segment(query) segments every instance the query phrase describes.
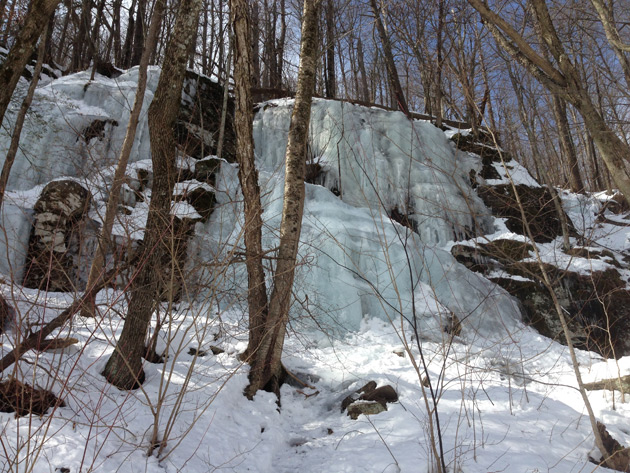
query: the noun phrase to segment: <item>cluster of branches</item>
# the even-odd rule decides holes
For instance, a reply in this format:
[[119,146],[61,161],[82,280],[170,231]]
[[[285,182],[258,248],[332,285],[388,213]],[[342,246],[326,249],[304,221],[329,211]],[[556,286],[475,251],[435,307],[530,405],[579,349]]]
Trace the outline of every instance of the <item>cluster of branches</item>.
[[[459,0],[324,0],[320,9],[315,95],[379,104],[406,112],[413,109],[434,117],[439,127],[444,117],[466,122],[476,131],[483,125],[501,133],[504,147],[524,157],[533,174],[575,191],[619,188],[626,196],[629,192],[624,164],[627,148],[627,110],[630,70],[627,4],[619,0],[541,1],[496,2]],[[77,2],[54,0],[1,0],[0,5],[0,43],[9,48],[16,43],[26,27],[29,9],[39,11],[37,34],[46,29],[44,63],[55,63],[65,71],[103,68],[107,64],[123,69],[139,64],[159,1],[155,0],[134,0],[128,5],[119,0],[84,0]],[[302,1],[258,0],[248,3],[252,52],[252,83],[255,99],[283,95],[296,89]],[[232,70],[230,62],[229,5],[226,0],[203,0],[187,60],[189,68],[228,81]],[[179,0],[167,1],[163,20],[148,54],[151,64],[164,61],[167,40],[172,37]],[[533,63],[540,75],[519,58],[525,45],[536,57]],[[547,24],[540,16],[538,3],[550,12]],[[570,61],[571,74],[559,62],[564,56]],[[507,34],[501,25],[493,27],[498,20],[513,31]],[[555,30],[553,39],[544,33],[551,27]],[[571,83],[576,83],[580,90],[571,92]]]

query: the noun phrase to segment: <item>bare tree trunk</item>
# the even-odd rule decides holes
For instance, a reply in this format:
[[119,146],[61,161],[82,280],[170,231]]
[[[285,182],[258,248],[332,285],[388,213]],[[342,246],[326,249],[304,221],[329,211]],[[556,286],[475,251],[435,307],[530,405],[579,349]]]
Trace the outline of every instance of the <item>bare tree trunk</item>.
[[85,66],[85,53],[88,43],[91,39],[89,33],[91,21],[91,0],[82,0],[81,7],[81,13],[78,28],[78,32],[75,38],[73,51],[72,64],[72,71],[77,71],[82,70]]
[[602,23],[608,41],[616,55],[623,72],[627,87],[630,87],[630,60],[626,53],[630,53],[630,44],[624,44],[621,39],[619,32],[615,24],[614,13],[612,6],[612,2],[606,4],[601,0],[590,0],[598,14]]
[[139,0],[134,30],[134,37],[130,67],[132,67],[140,64],[143,55],[145,38],[144,32],[146,11],[146,0]]
[[318,54],[318,11],[321,0],[305,0],[302,25],[301,53],[296,96],[291,119],[286,156],[286,163],[284,197],[279,249],[273,289],[270,300],[268,316],[264,326],[260,345],[254,353],[249,378],[250,383],[244,392],[250,400],[259,389],[266,389],[278,394],[283,372],[281,357],[289,314],[298,246],[301,230],[305,193],[304,178],[312,96],[314,91]]
[[[152,50],[157,38],[165,9],[166,0],[157,0],[155,7],[147,41],[141,59],[138,74],[138,83],[134,103],[130,115],[125,137],[123,142],[108,199],[105,214],[96,252],[89,271],[87,287],[92,287],[103,275],[106,252],[110,247],[111,232],[113,227],[119,203],[121,190],[125,180],[125,173],[135,138],[138,123],[143,104],[147,81],[147,71]],[[81,316],[90,317],[95,315],[95,299],[87,300],[81,312]]]
[[569,171],[570,185],[572,191],[577,193],[584,191],[584,185],[581,177],[577,155],[569,124],[567,117],[566,102],[558,96],[553,96],[552,101],[552,105],[558,129],[562,153]]
[[117,66],[122,66],[121,24],[121,10],[122,0],[115,0],[113,4],[112,31],[113,39],[113,58],[112,62]]
[[[219,135],[217,141],[217,149],[216,154],[218,158],[222,158],[222,152],[224,144],[225,133],[226,125],[229,94],[230,70],[230,63],[232,59],[233,45],[232,35],[230,33],[228,48],[227,65],[225,71],[225,77],[223,87],[224,87],[219,131]],[[228,30],[232,29],[228,25]]]
[[251,30],[247,0],[231,0],[231,7],[230,11],[233,30],[235,101],[234,127],[236,132],[236,158],[239,164],[239,179],[244,199],[244,236],[248,278],[249,338],[249,344],[243,356],[246,361],[255,353],[259,346],[264,323],[267,316],[268,306],[264,269],[262,263],[262,209],[258,176],[254,160],[253,121],[253,102],[251,93],[253,66],[251,40]]
[[258,0],[253,0],[251,8],[251,22],[252,34],[251,38],[253,70],[252,81],[252,86],[255,88],[259,88],[261,84],[260,52],[260,31],[259,8]]
[[381,41],[385,63],[391,89],[393,93],[393,98],[397,105],[398,109],[409,116],[408,106],[402,89],[394,60],[390,41],[385,27],[381,18],[380,9],[377,4],[377,0],[370,0],[371,9],[374,16],[377,30]]
[[175,177],[175,165],[176,147],[174,127],[181,101],[181,95],[189,52],[199,18],[202,0],[181,0],[173,34],[167,46],[162,72],[148,115],[154,178],[152,193],[138,273],[131,283],[131,298],[127,315],[120,338],[112,355],[106,364],[103,374],[109,382],[121,389],[133,389],[143,382],[142,358],[145,354],[145,340],[154,305],[159,298],[158,289],[159,275],[163,269],[161,264],[165,258],[174,257],[170,252],[173,229],[173,218],[170,213]]
[[11,7],[10,7],[6,22],[5,21],[4,27],[3,44],[7,44],[10,33],[17,3],[17,0],[12,0]]
[[368,84],[367,80],[367,76],[364,61],[364,57],[361,39],[360,36],[357,39],[357,61],[359,69],[361,81],[361,94],[363,102],[370,102],[370,96]]
[[[436,126],[441,128],[442,126],[443,112],[442,95],[442,73],[444,60],[443,59],[443,40],[444,18],[444,0],[439,0],[438,13],[437,47],[437,60],[435,92],[436,97],[435,100],[436,105],[435,110],[436,122]],[[473,132],[477,131],[473,126]]]
[[46,33],[40,42],[38,50],[37,62],[29,88],[17,116],[9,149],[7,153],[0,177],[0,208],[2,207],[3,199],[10,174],[11,169],[15,159],[18,149],[21,133],[27,112],[32,102],[35,90],[37,86],[42,68],[46,47],[46,40],[47,36]]
[[328,0],[326,7],[326,64],[327,68],[325,94],[326,98],[334,98],[336,94],[335,60],[335,52],[334,48],[335,42],[335,12],[333,0]]
[[122,52],[122,60],[121,67],[125,69],[129,68],[131,62],[133,51],[133,34],[135,30],[135,24],[134,11],[136,3],[136,0],[133,0],[131,5],[128,10],[128,17],[127,28],[124,42]]
[[283,85],[284,51],[285,49],[287,26],[286,15],[286,0],[280,0],[280,11],[279,15],[281,24],[280,29],[280,35],[276,42],[275,53],[276,58],[274,62],[275,64],[276,70],[274,74],[275,80],[274,88],[278,89],[282,89]]
[[64,20],[61,37],[58,44],[57,43],[56,62],[61,65],[63,58],[63,54],[65,46],[67,32],[71,17],[72,14],[71,9],[67,5],[70,3],[66,1],[66,14]]
[[42,62],[47,64],[54,65],[53,54],[53,33],[55,25],[55,11],[51,15],[47,26],[45,31],[45,35],[43,41],[45,45],[44,57]]
[[554,27],[545,0],[532,0],[532,6],[544,40],[558,67],[557,68],[533,49],[522,36],[482,0],[467,0],[473,7],[479,11],[499,45],[507,51],[529,71],[533,76],[553,93],[558,94],[577,109],[583,117],[585,125],[593,139],[612,178],[626,200],[630,203],[630,174],[626,168],[630,153],[630,148],[613,132],[595,106],[577,71],[565,51]]
[[33,0],[30,4],[24,19],[22,27],[19,32],[12,47],[9,52],[6,59],[0,66],[0,101],[0,126],[13,93],[37,42],[48,21],[55,10],[60,0]]
[[207,2],[208,1],[204,1],[203,8],[203,18],[201,38],[202,44],[201,55],[202,53],[202,73],[205,75],[209,75],[208,58],[207,44],[208,38],[208,10],[209,6]]

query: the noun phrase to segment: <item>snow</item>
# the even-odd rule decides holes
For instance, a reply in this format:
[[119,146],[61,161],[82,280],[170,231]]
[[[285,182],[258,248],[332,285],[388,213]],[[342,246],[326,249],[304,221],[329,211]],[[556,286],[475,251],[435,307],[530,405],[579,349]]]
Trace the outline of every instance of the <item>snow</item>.
[[[169,359],[165,365],[145,363],[147,379],[141,391],[121,392],[106,383],[99,374],[112,348],[107,339],[120,333],[121,322],[80,319],[64,331],[79,339],[79,343],[62,353],[30,354],[26,360],[39,360],[34,382],[65,394],[66,405],[41,418],[14,418],[12,414],[0,414],[0,425],[9,459],[23,462],[12,470],[23,471],[38,452],[32,471],[38,473],[66,467],[73,471],[141,471],[294,472],[431,471],[427,413],[418,374],[413,367],[410,355],[419,363],[419,353],[408,326],[366,317],[358,331],[326,343],[314,342],[303,334],[290,332],[285,351],[284,365],[307,380],[311,387],[283,386],[281,410],[272,394],[261,392],[250,402],[241,393],[247,383],[247,368],[235,356],[245,345],[245,336],[237,330],[242,314],[237,311],[222,312],[220,320],[207,305],[189,305],[162,316],[170,317]],[[456,339],[450,345],[448,339],[422,338],[421,343],[438,401],[446,464],[452,472],[457,466],[467,472],[552,470],[562,472],[596,469],[587,459],[596,453],[565,348],[524,329],[515,335],[522,340],[486,347]],[[354,421],[339,411],[341,398],[370,380],[394,386],[400,397],[386,412]],[[597,415],[625,445],[630,441],[626,426],[630,408],[617,397],[616,411],[611,409],[611,393],[590,392]],[[616,365],[580,351],[581,370],[588,380],[617,374]],[[156,424],[160,441],[168,430],[164,452],[147,454]],[[118,309],[124,309],[120,292],[101,293],[101,302]],[[46,318],[64,303],[64,299],[49,300]],[[208,347],[217,343],[227,352],[213,357]],[[189,348],[205,349],[209,354],[202,357],[189,354]],[[623,374],[630,370],[630,358],[618,362]],[[27,377],[32,376],[33,366],[22,362],[21,369]],[[401,357],[394,353],[403,344],[409,350]],[[54,381],[43,372],[45,368],[57,374]],[[17,297],[36,297],[35,291]]]
[[510,184],[512,182],[515,184],[521,184],[533,187],[540,187],[540,184],[532,177],[524,166],[514,160],[510,160],[503,165],[502,163],[494,163],[492,164],[502,178],[496,179],[489,179],[485,180],[485,184],[490,185]]
[[[122,327],[127,301],[125,293],[108,288],[97,295],[101,314],[95,319],[76,318],[57,334],[77,338],[79,343],[55,352],[29,353],[15,367],[14,375],[59,394],[66,404],[39,418],[0,413],[2,471],[145,472],[435,472],[429,420],[434,401],[421,380],[428,374],[437,404],[444,457],[449,472],[535,471],[574,472],[598,469],[588,458],[597,456],[566,348],[522,325],[516,302],[497,286],[457,263],[448,251],[465,228],[487,233],[478,241],[517,237],[493,219],[471,189],[468,174],[480,162],[470,155],[456,151],[440,130],[425,122],[407,120],[402,114],[319,100],[314,101],[310,140],[313,159],[326,171],[318,184],[307,184],[292,316],[283,357],[285,366],[309,385],[283,385],[280,408],[274,395],[260,391],[251,402],[242,395],[249,368],[237,356],[247,347],[246,274],[242,258],[242,196],[238,187],[237,166],[223,161],[214,187],[193,180],[177,184],[178,196],[197,187],[216,191],[217,209],[206,223],[198,223],[190,245],[186,297],[172,306],[161,305],[157,350],[167,358],[164,364],[145,363],[146,380],[140,390],[119,392],[100,375]],[[88,86],[85,73],[65,77],[39,88],[32,120],[2,212],[2,246],[13,250],[0,255],[0,270],[18,283],[30,226],[28,218],[44,184],[53,177],[80,177],[96,199],[90,216],[99,222],[133,96],[138,71],[134,68],[115,80],[100,77]],[[256,147],[264,209],[263,244],[272,266],[281,215],[284,182],[282,165],[292,100],[263,103],[255,122]],[[70,305],[76,294],[53,294],[23,288],[7,279],[0,280],[0,291],[16,309],[16,322],[0,337],[0,357],[17,345],[28,327],[36,328]],[[602,199],[563,194],[563,203],[576,227],[593,235],[588,248],[603,244],[617,250],[628,248],[628,227],[594,221]],[[371,380],[395,387],[400,399],[381,414],[352,420],[339,410],[342,399]],[[596,391],[588,393],[596,414],[622,444],[630,445],[629,406],[618,393]],[[630,373],[630,356],[616,361],[579,351],[579,368],[587,382]],[[136,202],[129,215],[118,215],[113,232],[122,239],[141,240],[151,192],[145,189],[145,200]],[[607,267],[608,262],[561,255],[558,241],[538,246],[543,260],[581,273]],[[138,169],[152,171],[144,116],[127,174],[134,179]],[[104,141],[76,142],[76,131],[96,118],[119,121],[105,126]],[[388,217],[394,208],[411,214],[418,235]],[[443,330],[453,313],[463,324],[461,335],[451,337]],[[534,183],[525,169],[510,161],[515,183]],[[181,200],[172,207],[175,215],[198,218],[193,208]],[[157,79],[157,69],[151,69],[146,107]],[[181,155],[179,164],[193,170],[195,162]],[[7,138],[0,134],[0,156]],[[213,345],[225,351],[213,356]]]
[[[116,162],[124,137],[137,86],[138,67],[129,70],[116,79],[98,76],[97,80],[90,81],[90,71],[65,76],[37,88],[32,106],[27,116],[21,138],[21,143],[8,184],[9,190],[24,190],[62,176],[84,177],[101,168]],[[136,140],[132,152],[132,161],[150,157],[147,120],[142,119],[138,128]],[[152,99],[159,75],[159,68],[151,67],[148,73],[147,88],[142,111],[143,119]],[[105,120],[103,139],[93,138],[86,142],[81,135],[95,120]],[[9,143],[7,127],[0,128],[0,156],[5,156]],[[9,109],[4,123],[13,123],[18,109]]]

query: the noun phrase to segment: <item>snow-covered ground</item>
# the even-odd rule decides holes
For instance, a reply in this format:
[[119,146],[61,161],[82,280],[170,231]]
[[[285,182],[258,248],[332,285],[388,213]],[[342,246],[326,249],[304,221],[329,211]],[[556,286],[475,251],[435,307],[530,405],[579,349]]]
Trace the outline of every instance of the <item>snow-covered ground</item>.
[[[167,363],[144,365],[147,378],[141,390],[126,393],[110,386],[99,376],[121,326],[120,318],[106,316],[100,321],[77,319],[67,331],[80,341],[62,353],[31,354],[19,364],[20,377],[60,393],[67,405],[40,417],[15,418],[13,414],[0,414],[4,471],[24,472],[81,471],[116,472],[247,472],[395,472],[434,472],[427,408],[434,409],[431,397],[425,398],[420,380],[424,377],[418,347],[408,326],[397,321],[391,324],[376,318],[365,318],[359,330],[338,338],[312,340],[307,333],[291,333],[285,351],[285,365],[311,386],[283,386],[280,410],[273,395],[261,391],[251,402],[241,394],[247,383],[247,369],[236,356],[246,345],[241,311],[227,311],[218,319],[208,305],[183,306],[169,314],[171,324],[159,347],[170,337]],[[456,339],[421,337],[420,344],[436,396],[444,456],[449,471],[476,472],[592,471],[597,467],[587,459],[595,455],[590,428],[565,348],[524,328],[491,346]],[[401,399],[382,414],[352,420],[340,411],[341,399],[370,380],[394,386]],[[610,391],[594,391],[589,394],[598,417],[621,442],[629,443],[628,419],[630,408],[617,394],[615,405]],[[618,364],[580,351],[581,370],[587,382],[630,371],[630,358],[621,359]],[[121,308],[120,294],[111,291],[102,295],[113,308]],[[60,296],[39,312],[52,315],[54,306],[70,301]],[[210,345],[226,350],[213,356]],[[148,454],[154,438],[160,443]],[[36,296],[25,291],[23,298]]]

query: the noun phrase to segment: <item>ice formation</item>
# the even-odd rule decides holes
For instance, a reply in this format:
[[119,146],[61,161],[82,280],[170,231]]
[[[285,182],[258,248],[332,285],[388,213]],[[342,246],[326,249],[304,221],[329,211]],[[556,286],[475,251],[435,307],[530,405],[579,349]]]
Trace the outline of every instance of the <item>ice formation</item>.
[[[424,243],[441,244],[459,237],[467,232],[486,231],[490,228],[489,213],[470,187],[468,161],[457,157],[458,153],[442,131],[425,121],[407,119],[402,113],[385,111],[336,101],[315,100],[312,107],[309,163],[320,165],[323,171],[320,177],[321,184],[340,193],[344,202],[356,207],[366,207],[378,212],[396,212],[407,216]],[[282,100],[264,103],[254,122],[257,155],[262,168],[270,172],[282,171],[287,139],[292,101]]]
[[[452,240],[464,229],[487,229],[490,225],[489,212],[473,192],[468,179],[470,165],[449,143],[442,132],[429,123],[408,120],[401,114],[317,99],[313,105],[310,137],[312,158],[323,168],[322,186],[307,184],[300,261],[307,263],[299,268],[296,288],[299,300],[307,301],[295,309],[295,316],[316,314],[319,324],[356,330],[365,316],[375,316],[390,320],[413,319],[413,313],[422,323],[422,329],[440,332],[452,312],[473,332],[487,336],[501,327],[513,328],[520,315],[515,303],[503,290],[457,263],[449,253],[438,246]],[[264,104],[255,119],[255,142],[264,202],[265,240],[269,249],[278,244],[274,228],[279,228],[282,208],[283,164],[292,102],[283,100]],[[235,223],[225,224],[243,211],[236,208],[238,180],[235,167],[224,164],[219,182],[225,194],[218,196],[221,206],[206,230],[210,234],[234,227]],[[410,211],[417,233],[389,219],[388,212],[395,208]],[[340,199],[328,189],[340,190]]]
[[[317,164],[322,171],[315,181],[322,185],[308,184],[296,292],[301,303],[294,306],[294,317],[315,316],[317,325],[344,331],[357,329],[366,316],[394,320],[419,320],[423,329],[440,333],[453,312],[464,324],[464,334],[489,336],[500,327],[513,328],[520,315],[513,300],[497,286],[459,265],[441,246],[463,235],[491,230],[491,215],[470,187],[469,171],[480,164],[454,149],[441,130],[426,122],[409,120],[401,114],[331,101],[315,100],[312,111],[309,165]],[[38,89],[9,185],[8,203],[3,207],[4,248],[14,248],[28,240],[30,203],[11,203],[20,192],[37,197],[40,185],[60,176],[83,177],[96,197],[96,207],[102,206],[104,196],[98,189],[105,189],[121,145],[137,82],[137,69],[132,69],[116,79],[100,77],[90,82],[87,72],[60,78]],[[254,121],[256,150],[264,202],[264,245],[270,250],[276,246],[282,206],[284,152],[292,101],[276,101],[263,104]],[[236,166],[224,162],[216,182],[218,208],[207,223],[198,223],[195,240],[190,244],[191,257],[206,260],[220,257],[227,243],[241,245],[240,230],[242,213]],[[131,159],[149,167],[150,146],[145,112],[140,123]],[[0,254],[0,270],[18,275],[24,262],[19,251]],[[246,287],[245,265],[238,265],[232,272],[232,287]],[[144,108],[149,106],[160,71],[151,69]],[[146,203],[140,204],[127,219],[138,219],[133,226],[141,226],[146,216]],[[395,213],[406,216],[414,232],[389,218]],[[6,152],[9,136],[6,130],[0,131],[0,156]],[[11,124],[12,114],[4,122]]]

